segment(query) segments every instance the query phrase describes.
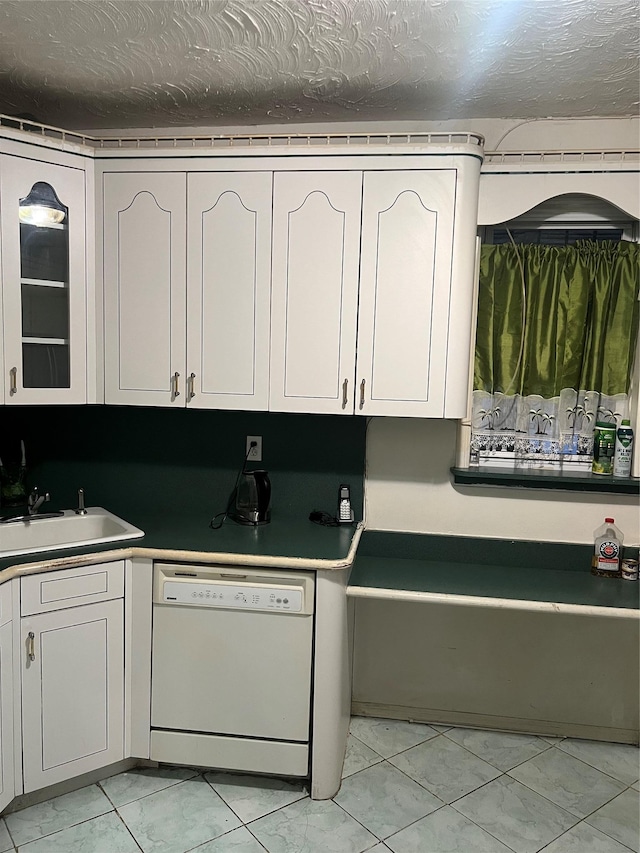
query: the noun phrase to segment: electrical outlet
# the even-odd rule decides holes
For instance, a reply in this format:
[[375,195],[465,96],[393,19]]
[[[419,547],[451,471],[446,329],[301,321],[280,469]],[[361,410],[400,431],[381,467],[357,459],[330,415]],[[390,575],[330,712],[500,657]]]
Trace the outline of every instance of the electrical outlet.
[[[246,436],[246,447],[247,461],[251,461],[258,462],[262,461],[262,436]],[[251,447],[251,442],[255,442],[257,446]]]

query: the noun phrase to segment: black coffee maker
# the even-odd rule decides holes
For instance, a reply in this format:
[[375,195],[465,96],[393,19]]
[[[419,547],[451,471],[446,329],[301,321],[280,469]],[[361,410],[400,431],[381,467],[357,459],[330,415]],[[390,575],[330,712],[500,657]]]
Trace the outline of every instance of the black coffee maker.
[[255,526],[270,523],[270,508],[271,486],[268,474],[266,470],[245,471],[241,473],[232,501],[232,508],[227,515],[239,524]]

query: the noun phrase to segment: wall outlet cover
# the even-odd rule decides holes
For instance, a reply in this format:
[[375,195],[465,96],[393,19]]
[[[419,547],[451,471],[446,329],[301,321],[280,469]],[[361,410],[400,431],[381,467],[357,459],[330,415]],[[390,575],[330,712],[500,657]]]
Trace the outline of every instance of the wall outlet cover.
[[[262,461],[262,436],[246,436],[246,452],[247,461],[259,462]],[[256,446],[251,447],[252,442],[256,442]]]

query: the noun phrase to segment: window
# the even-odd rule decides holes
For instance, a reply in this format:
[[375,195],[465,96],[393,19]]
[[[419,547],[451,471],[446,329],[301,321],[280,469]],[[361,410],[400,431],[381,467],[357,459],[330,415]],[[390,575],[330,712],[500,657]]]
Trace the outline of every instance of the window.
[[620,211],[598,198],[577,195],[553,198],[512,222],[482,229],[481,276],[472,413],[471,453],[485,466],[590,470],[593,450],[593,431],[597,421],[617,422],[631,416],[630,389],[638,321],[638,265],[637,222],[620,219]]

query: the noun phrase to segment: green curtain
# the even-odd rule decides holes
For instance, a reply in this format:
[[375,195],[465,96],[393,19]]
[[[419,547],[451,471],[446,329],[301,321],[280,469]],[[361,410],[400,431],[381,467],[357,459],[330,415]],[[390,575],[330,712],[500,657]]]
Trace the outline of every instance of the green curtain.
[[608,395],[628,393],[638,330],[640,245],[628,242],[612,243],[585,241],[571,246],[562,247],[533,245],[483,245],[481,250],[474,388],[485,392],[524,395],[537,394],[547,398],[557,397],[563,388],[592,389]]

